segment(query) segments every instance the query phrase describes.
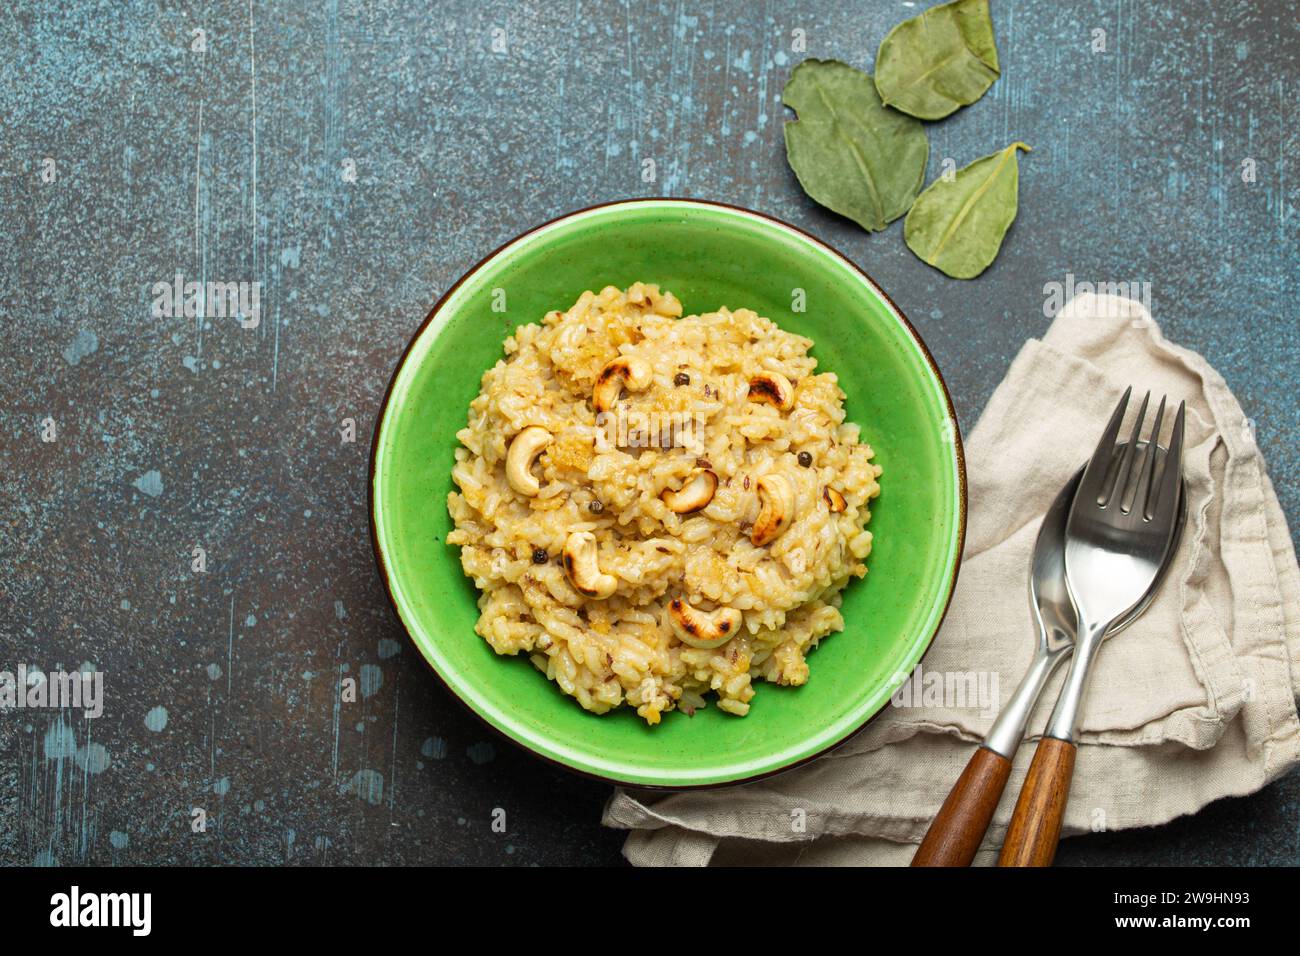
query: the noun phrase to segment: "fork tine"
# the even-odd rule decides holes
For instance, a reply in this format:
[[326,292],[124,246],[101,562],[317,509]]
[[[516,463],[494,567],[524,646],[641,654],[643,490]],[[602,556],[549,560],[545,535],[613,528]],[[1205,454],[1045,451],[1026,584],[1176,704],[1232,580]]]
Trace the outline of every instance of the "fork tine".
[[1142,465],[1137,487],[1132,500],[1132,507],[1140,508],[1142,517],[1149,517],[1150,492],[1154,479],[1158,456],[1157,451],[1166,403],[1166,396],[1162,396],[1156,415],[1146,450],[1146,458]]
[[1143,398],[1129,441],[1123,452],[1116,480],[1107,502],[1115,501],[1126,514],[1128,510],[1123,506],[1134,464],[1138,454],[1137,446],[1150,397],[1149,390]]
[[1181,479],[1181,461],[1184,439],[1185,411],[1185,402],[1180,402],[1158,487],[1153,487],[1153,494],[1147,506],[1146,517],[1153,518],[1160,511],[1176,509]]
[[1076,500],[1084,500],[1090,498],[1100,505],[1104,503],[1101,495],[1106,476],[1113,458],[1115,445],[1132,389],[1131,386],[1126,389],[1111,418],[1094,452],[1087,465],[1076,493]]

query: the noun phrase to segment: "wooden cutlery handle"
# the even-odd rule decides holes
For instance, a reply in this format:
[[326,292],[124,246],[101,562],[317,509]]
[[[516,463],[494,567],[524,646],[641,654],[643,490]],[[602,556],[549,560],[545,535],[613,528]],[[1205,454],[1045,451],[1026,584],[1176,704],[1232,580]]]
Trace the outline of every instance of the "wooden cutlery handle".
[[1007,758],[982,746],[976,750],[937,814],[910,864],[916,867],[947,867],[970,866],[996,809],[1010,773],[1011,763]]
[[1052,863],[1059,840],[1062,821],[1068,797],[1077,750],[1075,743],[1051,737],[1043,737],[1038,745],[1011,819],[998,866],[1048,866]]

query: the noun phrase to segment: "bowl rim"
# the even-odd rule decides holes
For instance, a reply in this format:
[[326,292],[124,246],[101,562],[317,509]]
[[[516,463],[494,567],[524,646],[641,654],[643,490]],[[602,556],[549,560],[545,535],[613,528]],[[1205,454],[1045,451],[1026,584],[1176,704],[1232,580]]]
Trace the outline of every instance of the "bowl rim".
[[943,604],[913,671],[928,654],[950,608],[961,568],[967,528],[968,493],[965,454],[960,425],[948,385],[924,340],[901,309],[866,271],[836,248],[803,229],[777,217],[727,202],[684,197],[654,196],[604,201],[559,215],[514,235],[481,258],[444,291],[412,334],[394,366],[375,417],[367,475],[367,508],[371,547],[390,610],[423,661],[447,693],[492,733],[539,760],[573,774],[607,784],[653,791],[710,790],[750,783],[784,773],[824,756],[858,734],[885,711],[883,706],[818,750],[779,766],[721,781],[665,783],[648,783],[573,765],[534,748],[528,740],[516,738],[487,718],[459,693],[424,654],[401,613],[394,594],[391,573],[379,542],[375,492],[380,432],[386,419],[395,385],[415,345],[452,295],[470,278],[512,246],[549,227],[608,208],[681,204],[743,214],[789,231],[838,260],[859,276],[887,305],[929,367],[938,384],[952,425],[958,496],[957,530],[954,561]]

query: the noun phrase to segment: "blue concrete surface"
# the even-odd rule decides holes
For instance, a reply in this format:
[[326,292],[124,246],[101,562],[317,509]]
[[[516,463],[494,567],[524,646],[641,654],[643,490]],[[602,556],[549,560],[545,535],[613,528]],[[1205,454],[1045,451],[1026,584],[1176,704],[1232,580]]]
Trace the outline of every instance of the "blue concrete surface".
[[[923,5],[897,2],[445,3],[102,2],[4,5],[0,25],[0,423],[0,665],[95,666],[107,675],[108,709],[98,721],[0,713],[0,863],[617,862],[621,837],[596,826],[606,788],[565,775],[492,738],[436,686],[391,619],[368,552],[366,473],[369,436],[390,369],[430,304],[481,256],[530,225],[593,202],[643,195],[688,195],[746,205],[797,223],[847,252],[886,288],[931,345],[969,430],[1022,342],[1045,331],[1045,286],[1065,279],[1150,282],[1153,311],[1171,339],[1211,357],[1253,419],[1293,533],[1300,521],[1296,196],[1298,34],[1292,3],[1192,0],[1177,3],[993,1],[1003,76],[982,101],[931,127],[931,174],[1023,139],[1020,214],[995,265],[976,282],[953,282],[914,259],[897,224],[873,236],[807,201],[783,159],[781,88],[793,65],[809,54],[869,67],[885,31]],[[1062,862],[1300,863],[1300,778],[1294,776],[1161,830],[1068,840]],[[155,314],[153,285],[187,279],[261,282],[258,325]],[[356,704],[336,704],[335,685],[351,675],[362,685]],[[491,829],[495,809],[506,811],[506,833]]]

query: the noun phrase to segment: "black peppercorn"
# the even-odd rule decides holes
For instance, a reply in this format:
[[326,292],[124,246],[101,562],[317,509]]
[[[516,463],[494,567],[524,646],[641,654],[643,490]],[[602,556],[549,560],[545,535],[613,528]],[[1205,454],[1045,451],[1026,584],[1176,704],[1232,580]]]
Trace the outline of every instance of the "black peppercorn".
[[592,500],[588,507],[591,512],[599,514],[604,511],[604,504],[599,500]]
[[549,560],[549,556],[547,550],[542,548],[535,548],[532,554],[532,560],[534,564],[540,565],[544,564]]
[[677,386],[686,386],[690,384],[690,376],[684,372],[678,372],[674,378],[674,384]]
[[806,451],[802,451],[798,453],[797,460],[799,465],[806,468],[811,466],[812,461],[812,457],[810,453]]

